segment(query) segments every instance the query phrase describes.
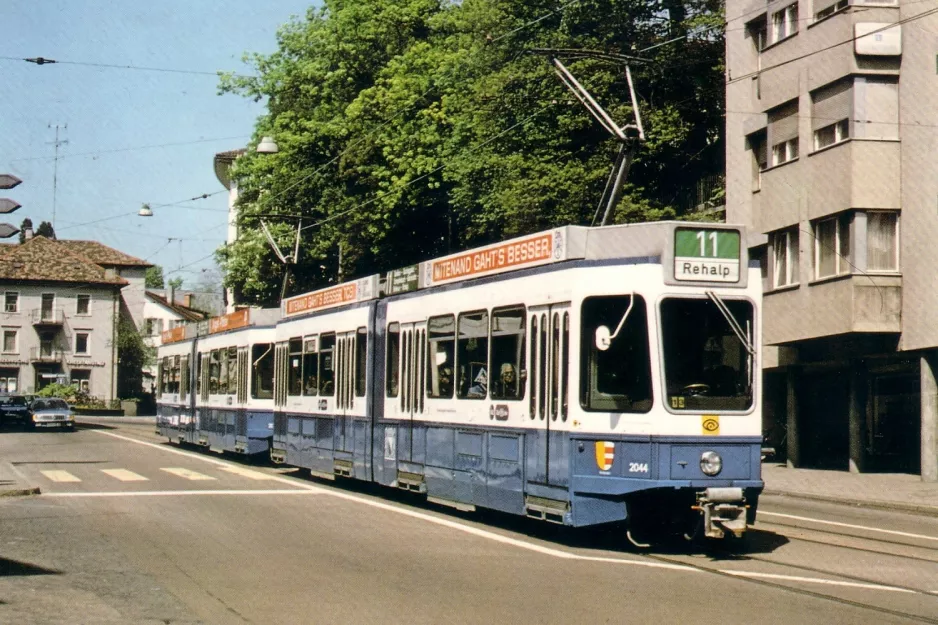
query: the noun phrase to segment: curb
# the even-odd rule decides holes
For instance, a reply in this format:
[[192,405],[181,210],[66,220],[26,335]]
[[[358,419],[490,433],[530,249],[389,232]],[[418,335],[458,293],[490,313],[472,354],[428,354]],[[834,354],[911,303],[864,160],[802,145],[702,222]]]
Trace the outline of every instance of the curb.
[[840,497],[770,489],[764,489],[761,495],[781,497],[831,503],[856,507],[861,507],[884,510],[901,511],[926,516],[938,517],[938,506],[900,502],[868,500],[862,500]]

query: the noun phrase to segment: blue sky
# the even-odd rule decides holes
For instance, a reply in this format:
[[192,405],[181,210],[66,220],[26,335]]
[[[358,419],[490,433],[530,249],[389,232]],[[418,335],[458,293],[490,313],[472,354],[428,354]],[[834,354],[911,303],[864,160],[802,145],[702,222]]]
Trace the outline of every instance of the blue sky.
[[[37,227],[41,221],[52,221],[56,124],[60,141],[55,190],[55,229],[59,238],[95,240],[164,267],[167,277],[181,276],[191,287],[216,269],[210,254],[226,239],[226,193],[213,172],[213,155],[245,146],[252,133],[256,118],[264,112],[264,104],[233,95],[218,96],[216,71],[251,72],[241,59],[245,52],[270,53],[276,49],[276,30],[293,16],[304,16],[311,0],[228,0],[222,3],[199,0],[155,0],[146,3],[123,0],[5,0],[0,11],[0,72],[4,91],[0,103],[0,173],[10,173],[24,180],[17,188],[0,192],[23,205],[16,213],[0,217],[17,227],[28,216]],[[57,60],[57,64],[38,65],[18,60],[31,56]],[[136,214],[144,202],[153,206],[154,216],[146,219]],[[206,193],[215,194],[205,199],[186,201]],[[103,65],[131,66],[138,69],[99,67]],[[146,71],[141,67],[182,71]]]

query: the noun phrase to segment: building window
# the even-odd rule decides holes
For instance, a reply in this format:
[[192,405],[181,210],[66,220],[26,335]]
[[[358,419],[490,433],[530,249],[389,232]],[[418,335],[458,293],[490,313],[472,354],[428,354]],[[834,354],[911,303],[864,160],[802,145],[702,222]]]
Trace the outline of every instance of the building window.
[[156,318],[146,318],[144,321],[144,334],[147,336],[158,336],[161,334],[164,320]]
[[767,39],[767,28],[765,16],[763,13],[759,19],[754,20],[746,25],[747,33],[752,41],[753,47],[756,53],[760,53],[766,46]]
[[80,294],[76,296],[76,314],[81,315],[90,315],[90,295]]
[[772,14],[772,43],[778,42],[797,33],[798,27],[798,10],[797,3],[794,3]]
[[8,313],[14,313],[18,312],[19,292],[5,292],[5,306],[4,310]]
[[3,353],[18,353],[17,340],[18,332],[15,330],[4,329],[3,332]]
[[898,130],[899,126],[898,87],[897,76],[861,76],[854,79],[855,114],[853,116],[856,120],[853,136],[866,139],[895,140],[899,138]]
[[752,157],[752,191],[755,192],[761,189],[761,183],[762,171],[767,168],[767,141],[765,129],[749,136],[748,141]]
[[71,385],[77,387],[80,392],[86,393],[90,393],[90,382],[91,370],[72,369],[70,373],[71,379]]
[[799,280],[799,232],[797,227],[772,234],[772,241],[774,253],[773,276],[773,284],[774,288],[797,284]]
[[814,227],[815,235],[815,279],[845,274],[850,272],[850,215],[842,215],[837,217],[821,220],[815,223]]
[[41,321],[51,321],[55,319],[55,293],[43,293],[41,296]]
[[773,166],[780,165],[798,158],[798,141],[796,137],[773,145],[772,162]]
[[849,0],[837,0],[836,2],[821,9],[815,13],[815,21],[819,21],[835,13],[846,9],[849,5]]
[[15,368],[0,368],[0,393],[16,393],[18,390],[18,376],[19,370]]
[[814,148],[817,150],[839,143],[849,138],[849,123],[847,119],[843,119],[814,131]]
[[75,337],[75,354],[88,354],[89,342],[89,333],[85,332],[76,332]]
[[898,241],[898,213],[894,212],[877,211],[867,213],[867,269],[871,271],[878,271],[893,272],[898,271],[899,266],[898,259],[899,250]]
[[798,157],[799,151],[799,131],[798,100],[793,100],[768,112],[768,139],[772,147],[771,156],[771,166],[777,166],[792,161]]

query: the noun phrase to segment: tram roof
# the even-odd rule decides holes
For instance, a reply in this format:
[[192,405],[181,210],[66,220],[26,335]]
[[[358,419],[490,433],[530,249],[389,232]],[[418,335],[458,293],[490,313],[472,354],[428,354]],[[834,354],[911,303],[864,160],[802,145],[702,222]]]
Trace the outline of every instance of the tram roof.
[[[574,260],[600,260],[620,258],[648,258],[650,262],[666,263],[670,268],[668,275],[671,281],[687,283],[736,282],[735,286],[746,286],[745,272],[738,268],[747,266],[743,227],[718,223],[663,221],[657,222],[596,227],[564,226],[429,260],[381,274],[374,275],[287,298],[281,304],[282,317],[286,318],[410,291]],[[735,279],[709,278],[696,273],[689,277],[674,277],[678,270],[676,262],[678,256],[677,230],[696,232],[728,231],[737,233],[729,256],[719,261],[724,265],[736,263]],[[716,264],[715,259],[703,259],[704,263]]]

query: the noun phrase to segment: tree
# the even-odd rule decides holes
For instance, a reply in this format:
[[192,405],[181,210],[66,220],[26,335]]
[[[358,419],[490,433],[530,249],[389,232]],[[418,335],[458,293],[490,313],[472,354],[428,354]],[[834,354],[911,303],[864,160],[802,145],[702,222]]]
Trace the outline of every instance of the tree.
[[42,221],[36,231],[36,236],[43,236],[50,239],[56,239],[56,236],[53,227],[51,223],[47,221]]
[[[590,224],[618,146],[556,78],[547,57],[532,52],[551,48],[620,124],[632,120],[632,107],[623,66],[605,59],[562,51],[585,50],[642,56],[648,62],[632,64],[648,139],[636,157],[615,218],[619,222],[681,217],[688,211],[682,203],[683,190],[695,188],[699,179],[723,173],[722,5],[712,0],[668,0],[664,5],[633,0],[583,0],[577,3],[499,0],[325,0],[323,7],[282,27],[276,53],[250,56],[256,76],[224,76],[220,90],[268,100],[268,113],[259,119],[256,135],[275,135],[281,151],[269,156],[249,151],[235,162],[234,175],[239,179],[239,240],[217,252],[227,282],[247,303],[276,304],[285,270],[259,229],[259,213],[289,213],[303,218],[301,253],[290,273],[289,291],[295,293],[333,283],[340,269],[347,278],[383,271],[461,249],[562,224]],[[273,221],[269,228],[282,249],[293,249],[296,220]]]
[[117,330],[117,337],[118,379],[117,390],[119,398],[130,398],[139,396],[142,389],[143,369],[152,365],[155,361],[155,348],[147,346],[144,342],[132,320],[122,315],[118,317]]
[[24,218],[19,229],[19,243],[21,244],[25,243],[26,239],[26,230],[28,229],[32,230],[33,224],[30,218]]
[[145,288],[164,289],[164,281],[163,268],[157,264],[148,268],[145,273]]

